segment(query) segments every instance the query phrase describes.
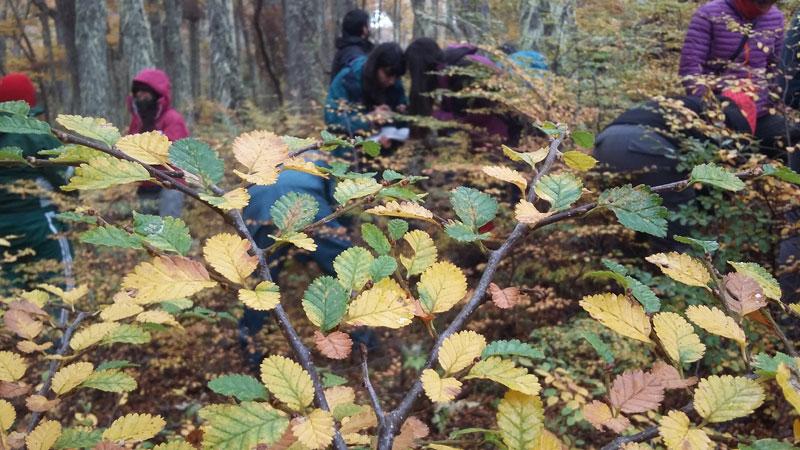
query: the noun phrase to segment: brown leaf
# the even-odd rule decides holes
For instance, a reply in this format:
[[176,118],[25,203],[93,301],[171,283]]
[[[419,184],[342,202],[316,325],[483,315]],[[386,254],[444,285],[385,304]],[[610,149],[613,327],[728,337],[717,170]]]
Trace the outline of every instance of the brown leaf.
[[372,409],[368,407],[362,409],[362,411],[353,416],[347,417],[341,420],[340,432],[344,435],[361,431],[378,425],[377,417]]
[[18,397],[27,394],[31,390],[31,386],[23,382],[0,382],[0,398],[6,398],[6,399]]
[[8,444],[11,449],[22,449],[25,445],[25,439],[27,435],[24,433],[13,431],[8,435]]
[[256,448],[258,450],[286,450],[290,448],[297,440],[297,439],[292,431],[291,427],[287,427],[280,439],[274,443],[270,445],[263,444],[259,444]]
[[665,389],[682,389],[693,385],[697,383],[697,377],[692,377],[685,379],[681,378],[680,374],[676,368],[668,364],[663,361],[659,360],[653,366],[650,373],[658,378]]
[[318,350],[325,356],[332,359],[345,359],[349,357],[351,353],[353,343],[349,335],[340,331],[336,331],[331,333],[326,336],[319,331],[315,331],[315,343]]
[[36,342],[28,340],[17,342],[17,349],[24,353],[28,353],[41,352],[47,350],[53,346],[53,342],[46,342],[42,344],[37,344]]
[[761,287],[755,280],[750,277],[740,273],[731,273],[724,276],[723,282],[728,295],[724,296],[725,302],[730,309],[742,316],[758,310],[766,305],[766,297]]
[[612,412],[608,405],[599,401],[595,400],[590,403],[583,406],[582,411],[584,418],[592,424],[596,429],[602,431],[604,426],[615,432],[620,433],[630,426],[629,420],[620,414],[616,417],[612,417]]
[[43,324],[35,319],[28,313],[22,310],[16,309],[11,309],[5,313],[3,318],[6,327],[11,331],[25,339],[33,339],[43,330]]
[[49,400],[45,397],[41,395],[32,395],[26,399],[26,405],[29,410],[33,412],[46,412],[56,407],[60,403],[60,399],[57,398],[52,400]]
[[664,397],[664,387],[659,378],[650,373],[645,373],[639,369],[634,371],[627,371],[615,378],[610,393],[610,402],[613,407],[618,410],[627,413],[642,413],[657,408]]
[[425,438],[429,434],[429,430],[428,426],[415,416],[410,416],[403,424],[399,433],[395,439],[391,450],[407,450],[415,447],[415,442],[416,440]]
[[40,316],[44,318],[48,318],[49,314],[44,310],[36,305],[28,301],[21,300],[12,302],[8,305],[10,309],[14,309],[22,311],[34,316]]
[[505,309],[509,309],[517,305],[521,299],[521,295],[519,289],[515,287],[511,287],[502,289],[494,283],[491,283],[489,287],[489,292],[493,302],[498,308]]

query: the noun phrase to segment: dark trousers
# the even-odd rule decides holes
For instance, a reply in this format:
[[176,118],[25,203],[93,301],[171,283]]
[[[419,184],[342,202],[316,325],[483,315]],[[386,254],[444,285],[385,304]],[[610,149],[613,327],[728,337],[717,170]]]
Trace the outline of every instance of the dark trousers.
[[[800,126],[787,120],[785,116],[779,115],[766,115],[761,117],[757,120],[755,137],[760,141],[760,151],[768,156],[772,158],[783,158],[783,153],[785,148],[800,142]],[[796,151],[788,154],[787,165],[796,172],[800,172],[800,154]]]

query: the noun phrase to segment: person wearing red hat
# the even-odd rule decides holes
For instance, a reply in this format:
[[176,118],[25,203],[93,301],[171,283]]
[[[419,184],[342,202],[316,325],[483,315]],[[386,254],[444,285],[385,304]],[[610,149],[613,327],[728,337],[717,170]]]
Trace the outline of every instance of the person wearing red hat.
[[[56,219],[57,210],[47,195],[38,196],[33,193],[20,193],[15,187],[28,186],[51,191],[66,183],[65,174],[54,167],[40,168],[19,166],[0,168],[0,238],[6,239],[10,245],[2,249],[12,255],[23,255],[12,263],[0,265],[0,294],[4,294],[15,288],[25,289],[56,275],[49,272],[40,273],[31,278],[27,269],[33,263],[38,264],[45,260],[57,260],[62,265],[64,279],[69,283],[72,278],[72,257],[69,243],[61,234],[62,226]],[[28,116],[42,110],[37,107],[36,89],[28,76],[22,73],[10,73],[0,79],[0,102],[20,101],[26,104]],[[61,143],[51,136],[8,133],[0,133],[0,148],[19,148],[23,157],[33,156],[40,158],[39,151],[60,147]],[[26,108],[18,105],[14,110],[21,114]],[[13,114],[5,112],[0,114]]]

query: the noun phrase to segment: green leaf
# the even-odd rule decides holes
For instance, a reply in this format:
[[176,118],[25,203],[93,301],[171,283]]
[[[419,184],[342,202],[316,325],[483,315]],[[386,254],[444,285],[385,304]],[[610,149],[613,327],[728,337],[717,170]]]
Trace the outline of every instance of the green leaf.
[[338,203],[343,205],[351,200],[360,198],[375,194],[381,190],[382,186],[373,178],[361,178],[357,179],[347,179],[338,183],[336,186],[334,193],[334,198]]
[[68,144],[55,149],[42,150],[38,152],[39,155],[51,157],[49,161],[69,164],[77,164],[91,161],[98,158],[113,158],[105,153],[85,146],[73,144]]
[[610,270],[618,274],[623,275],[628,275],[628,270],[624,266],[612,260],[604,258],[601,261],[604,266]]
[[0,115],[0,133],[19,134],[30,134],[51,135],[51,129],[49,123],[32,118],[18,116]]
[[772,274],[763,267],[756,263],[736,262],[728,261],[728,263],[732,265],[736,271],[752,278],[759,284],[767,297],[777,301],[779,301],[781,297],[781,289],[779,284]]
[[614,364],[614,356],[613,352],[609,346],[604,342],[601,339],[596,333],[587,331],[582,331],[579,335],[589,343],[592,347],[601,357],[607,364]]
[[288,148],[289,152],[296,152],[307,148],[313,145],[317,142],[314,138],[301,138],[285,135],[280,137]]
[[382,175],[382,176],[385,181],[394,182],[392,181],[397,181],[401,180],[405,178],[404,175],[394,170],[390,169],[385,169]]
[[126,392],[131,392],[137,388],[137,381],[129,375],[117,369],[107,369],[109,370],[96,371],[91,374],[86,380],[81,383],[80,387],[91,388],[106,392],[113,392],[117,393]]
[[784,181],[800,185],[800,174],[796,173],[791,169],[785,166],[776,167],[770,164],[766,164],[762,166],[765,176],[772,176]]
[[61,221],[65,221],[71,222],[91,224],[97,224],[97,217],[93,216],[81,214],[73,211],[65,211],[67,212],[60,213],[56,215],[56,218]]
[[396,241],[402,238],[408,230],[409,226],[408,222],[402,219],[392,219],[387,222],[387,227],[389,234],[389,236],[392,241]]
[[627,283],[625,287],[630,290],[633,296],[644,308],[646,313],[655,313],[659,311],[661,304],[660,300],[656,295],[649,287],[638,280],[630,276],[624,276]]
[[406,187],[396,186],[382,188],[378,197],[396,199],[417,203],[421,202],[425,195],[416,193],[416,192]]
[[60,115],[56,118],[56,122],[66,129],[77,133],[85,137],[102,142],[111,147],[119,140],[121,136],[118,129],[112,124],[101,118],[84,117],[75,115]]
[[734,174],[728,171],[723,168],[713,164],[709,163],[695,166],[692,170],[689,182],[690,184],[696,182],[717,187],[729,191],[738,191],[745,188],[745,183]]
[[234,397],[243,402],[257,400],[264,400],[268,399],[268,392],[262,383],[254,377],[240,374],[231,374],[218,377],[208,383],[208,387],[216,393],[223,395]]
[[323,386],[326,388],[344,385],[348,383],[347,379],[330,372],[323,372],[322,377]]
[[372,279],[377,282],[384,278],[392,275],[397,270],[398,266],[397,261],[392,257],[388,255],[380,255],[371,263],[370,274]]
[[169,159],[177,167],[200,177],[206,185],[219,183],[222,179],[224,174],[224,164],[218,153],[205,143],[191,138],[185,138],[172,143],[169,149]]
[[369,156],[374,158],[380,155],[381,150],[381,146],[378,142],[366,140],[361,143],[361,146],[364,152]]
[[661,205],[662,201],[661,197],[651,191],[649,187],[642,185],[633,188],[630,184],[603,191],[598,200],[598,207],[604,207],[612,211],[622,225],[632,230],[647,233],[659,237],[665,237],[667,232],[667,222],[668,210]]
[[184,298],[180,298],[182,299],[177,299],[165,301],[160,303],[162,309],[170,314],[174,315],[182,311],[192,308],[194,304],[191,300]]
[[27,162],[23,156],[23,151],[18,147],[4,147],[0,149],[0,162]]
[[332,412],[334,419],[340,420],[346,417],[350,417],[355,415],[359,413],[364,410],[364,407],[357,405],[353,403],[348,403],[342,404],[336,406]]
[[450,202],[456,214],[467,227],[479,228],[494,219],[497,213],[498,207],[497,201],[487,194],[475,189],[461,186],[451,191]]
[[573,175],[567,172],[563,172],[558,174],[546,175],[536,184],[535,189],[536,194],[541,198],[549,202],[552,205],[549,211],[554,212],[569,208],[572,204],[580,198],[582,191],[582,182]]
[[107,361],[100,364],[96,369],[96,371],[102,371],[106,370],[127,368],[134,367],[138,367],[138,364],[134,364],[127,360],[110,360],[112,361]]
[[147,243],[160,250],[168,252],[174,252],[185,256],[191,247],[192,241],[187,225],[181,219],[170,217],[163,217],[152,215],[140,214],[134,211],[134,230],[137,234],[142,235]]
[[783,441],[779,441],[776,439],[770,438],[768,439],[762,439],[755,441],[749,445],[743,445],[739,446],[739,450],[797,450],[797,447],[788,442]]
[[491,233],[477,233],[470,227],[459,221],[452,221],[445,225],[446,234],[456,241],[463,242],[473,242],[479,240],[484,240],[491,237]]
[[379,255],[387,255],[391,250],[391,246],[387,238],[379,228],[373,224],[369,223],[363,223],[361,227],[362,239]]
[[563,153],[563,160],[567,166],[574,170],[581,171],[586,171],[591,169],[599,162],[593,157],[585,153],[578,151],[568,151]]
[[98,158],[86,163],[82,164],[76,169],[75,174],[70,180],[69,184],[60,189],[67,191],[77,190],[104,189],[116,185],[149,180],[150,176],[146,169],[141,164],[114,158]]
[[773,357],[765,353],[758,353],[753,358],[752,366],[756,369],[756,374],[760,376],[771,378],[776,375],[778,368],[781,363],[785,364],[790,367],[798,368],[794,358],[781,352],[777,352]]
[[489,343],[485,348],[481,355],[481,359],[486,359],[491,356],[505,356],[507,355],[520,356],[533,359],[541,359],[546,356],[539,350],[526,343],[524,343],[517,339],[512,340],[499,340]]
[[102,341],[103,345],[108,345],[116,343],[135,344],[144,344],[150,342],[151,338],[151,334],[138,325],[126,324],[122,324],[107,335]]
[[595,138],[594,134],[588,131],[582,130],[575,130],[571,136],[574,142],[579,146],[586,149],[593,149],[595,142]]
[[374,258],[367,249],[360,247],[351,247],[338,255],[334,260],[333,265],[340,283],[349,291],[359,291],[370,279],[370,268]]
[[328,276],[317,277],[310,285],[303,295],[302,306],[307,316],[312,323],[320,328],[324,332],[331,330],[339,324],[347,309],[348,298],[348,294],[345,288],[335,278]]
[[0,113],[5,113],[18,116],[27,117],[29,113],[30,108],[27,102],[19,100],[13,101],[6,101],[0,103]]
[[702,240],[684,236],[676,235],[673,238],[675,241],[689,245],[696,250],[701,251],[707,254],[711,254],[720,248],[719,243],[714,240]]
[[141,240],[140,236],[132,235],[123,230],[112,225],[98,227],[79,234],[79,240],[84,243],[102,246],[136,249],[142,249]]
[[60,435],[52,448],[59,449],[89,448],[93,448],[102,441],[102,437],[103,429],[98,429],[92,430],[81,428],[65,428]]
[[320,134],[323,141],[322,149],[327,150],[335,148],[341,146],[351,147],[351,145],[345,140],[333,134],[326,130],[322,130]]
[[203,440],[203,448],[207,448],[231,450],[249,450],[259,444],[270,444],[276,442],[282,435],[288,426],[289,421],[285,414],[264,403],[246,402],[239,405],[211,405],[201,408],[198,415],[205,421]]
[[319,204],[312,195],[306,193],[290,192],[280,197],[270,208],[270,213],[274,223],[283,232],[291,232],[300,230],[313,222],[319,210]]

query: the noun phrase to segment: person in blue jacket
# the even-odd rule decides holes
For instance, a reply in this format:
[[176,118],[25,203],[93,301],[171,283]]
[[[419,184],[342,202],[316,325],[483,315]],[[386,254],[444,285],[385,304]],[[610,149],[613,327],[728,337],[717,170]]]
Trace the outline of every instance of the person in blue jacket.
[[372,50],[368,56],[355,59],[337,74],[330,86],[325,105],[325,122],[331,130],[351,136],[367,132],[377,124],[384,124],[389,121],[393,112],[404,113],[408,102],[401,80],[407,68],[403,51],[397,43],[383,43]]

